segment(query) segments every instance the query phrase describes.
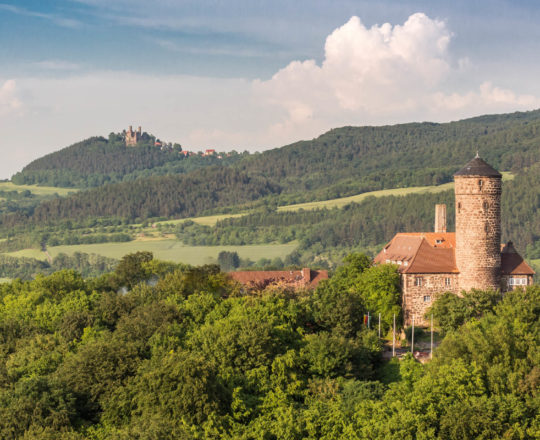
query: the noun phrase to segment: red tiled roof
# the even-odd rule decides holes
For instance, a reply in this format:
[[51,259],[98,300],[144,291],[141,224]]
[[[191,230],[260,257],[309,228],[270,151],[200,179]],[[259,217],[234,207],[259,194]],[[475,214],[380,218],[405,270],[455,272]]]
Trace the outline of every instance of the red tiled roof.
[[502,245],[501,254],[501,271],[503,275],[534,275],[535,273],[533,269],[529,266],[517,252],[514,247],[512,242],[508,242],[506,245]]
[[[393,263],[399,265],[399,271],[403,273],[459,273],[455,260],[455,233],[430,233],[398,233],[394,237],[375,258],[374,263]],[[535,273],[517,252],[511,242],[501,246],[501,274],[506,275],[531,275]]]
[[391,262],[399,265],[399,271],[403,273],[459,273],[455,261],[455,233],[439,233],[430,232],[426,233],[398,233],[388,244],[375,258],[375,263],[382,263]]
[[316,271],[305,268],[301,270],[281,271],[248,271],[230,272],[229,275],[235,280],[249,287],[261,289],[269,286],[278,287],[307,288],[315,288],[320,281],[324,279],[328,279],[328,273],[326,270]]

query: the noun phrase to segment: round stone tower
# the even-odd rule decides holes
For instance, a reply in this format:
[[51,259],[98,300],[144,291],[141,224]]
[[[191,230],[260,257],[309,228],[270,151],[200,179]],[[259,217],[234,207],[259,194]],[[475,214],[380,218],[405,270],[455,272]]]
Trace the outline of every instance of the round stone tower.
[[502,186],[502,175],[483,160],[478,155],[454,175],[455,185],[456,227],[456,246],[455,250],[456,264],[459,271],[459,289],[468,290],[472,288],[486,289],[491,288],[497,290],[500,286],[501,262],[501,253],[500,246],[501,240],[500,205]]

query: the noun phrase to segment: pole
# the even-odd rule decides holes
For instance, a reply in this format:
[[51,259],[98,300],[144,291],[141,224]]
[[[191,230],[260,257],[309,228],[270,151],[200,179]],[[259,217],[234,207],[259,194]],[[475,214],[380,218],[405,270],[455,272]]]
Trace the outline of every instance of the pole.
[[414,314],[412,317],[412,324],[411,341],[411,354],[412,352],[414,356],[414,354],[414,320]]
[[369,330],[370,327],[370,313],[368,310],[368,321],[367,325],[368,324],[367,326]]
[[395,357],[395,336],[396,326],[396,322],[395,313],[393,316],[393,335],[392,352],[392,357]]
[[433,353],[433,314],[431,314],[431,335],[430,352],[430,359],[432,359]]
[[381,313],[379,313],[378,330],[378,335],[380,339],[381,336]]

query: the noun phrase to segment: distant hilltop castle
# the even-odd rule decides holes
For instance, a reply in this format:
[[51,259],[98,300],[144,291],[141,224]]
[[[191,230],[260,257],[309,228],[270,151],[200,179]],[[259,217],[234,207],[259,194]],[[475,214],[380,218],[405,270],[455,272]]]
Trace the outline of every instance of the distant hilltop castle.
[[129,129],[129,130],[125,132],[125,142],[126,146],[136,146],[139,141],[141,140],[142,132],[141,126],[138,127],[137,131],[133,131],[132,127],[130,124]]

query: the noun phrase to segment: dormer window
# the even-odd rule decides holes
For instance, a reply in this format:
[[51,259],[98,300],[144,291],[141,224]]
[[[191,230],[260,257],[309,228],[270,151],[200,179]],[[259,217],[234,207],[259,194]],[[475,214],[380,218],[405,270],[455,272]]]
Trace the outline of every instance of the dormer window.
[[436,244],[442,244],[444,240],[442,239],[436,239]]

